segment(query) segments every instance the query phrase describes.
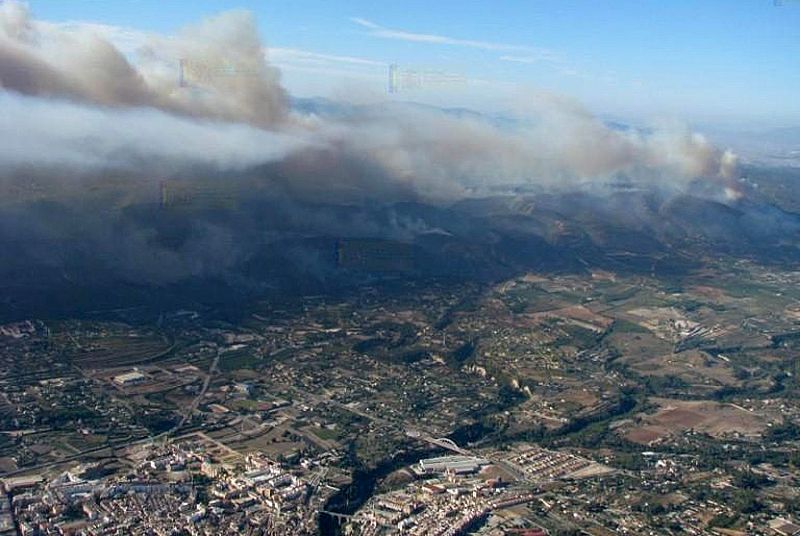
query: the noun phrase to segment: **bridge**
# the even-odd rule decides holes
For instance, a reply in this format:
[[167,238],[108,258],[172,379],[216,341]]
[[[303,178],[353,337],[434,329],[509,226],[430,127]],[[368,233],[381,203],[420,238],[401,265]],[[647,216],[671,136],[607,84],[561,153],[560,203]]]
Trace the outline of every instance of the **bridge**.
[[[448,438],[435,438],[417,430],[408,429],[405,434],[409,437],[420,440],[465,456],[477,456],[470,451],[458,446],[455,442]],[[517,480],[522,481],[526,480],[526,475],[516,466],[504,460],[498,460],[489,458],[489,460]]]
[[350,520],[354,517],[351,515],[335,512],[324,510],[318,510],[318,514],[323,515],[327,515],[335,519],[337,522],[342,523]]
[[333,518],[340,524],[348,521],[372,525],[375,525],[388,528],[396,528],[392,525],[391,525],[364,517],[355,517],[355,516],[321,509],[316,511],[320,515],[327,515]]
[[415,430],[407,430],[406,435],[412,438],[420,440],[450,451],[466,456],[475,456],[472,452],[466,449],[459,447],[455,442],[448,438],[436,438]]

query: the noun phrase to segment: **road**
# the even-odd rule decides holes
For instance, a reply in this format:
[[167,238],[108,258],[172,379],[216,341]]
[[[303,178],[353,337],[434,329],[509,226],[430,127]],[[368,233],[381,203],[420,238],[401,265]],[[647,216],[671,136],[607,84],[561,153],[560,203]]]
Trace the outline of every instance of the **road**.
[[153,442],[167,434],[167,431],[157,436],[149,436],[133,440],[121,441],[117,443],[110,443],[80,451],[76,454],[48,462],[20,468],[14,471],[0,474],[0,478],[4,478],[35,471],[42,469],[59,465],[66,462],[78,460],[87,455],[100,452],[106,449],[111,449],[126,448],[137,445]]
[[516,480],[523,481],[527,479],[526,475],[518,468],[512,464],[504,460],[491,458],[486,456],[479,456],[466,449],[460,447],[451,441],[444,441],[435,438],[421,431],[408,429],[405,434],[412,438],[427,442],[437,446],[457,453],[461,455],[468,456],[481,457],[487,459],[510,475]]
[[[359,416],[363,417],[376,423],[391,427],[397,427],[397,424],[334,400],[330,398],[317,395],[296,387],[291,387],[291,389],[305,396],[319,404],[328,404]],[[408,428],[406,431],[406,435],[412,438],[427,442],[442,448],[468,456],[477,456],[470,451],[448,442],[438,440],[425,432],[420,430]],[[522,481],[526,480],[525,474],[518,468],[503,460],[487,458],[486,456],[480,456],[487,459],[513,477],[514,479]]]
[[300,388],[294,386],[290,386],[291,389],[307,397],[318,404],[327,404],[380,424],[387,426],[397,426],[396,424],[358,409],[329,398],[314,394]]
[[221,353],[219,348],[217,348],[215,357],[209,369],[200,391],[185,412],[181,419],[168,433],[172,434],[178,431],[192,416],[200,404],[208,389],[214,374],[217,371]]

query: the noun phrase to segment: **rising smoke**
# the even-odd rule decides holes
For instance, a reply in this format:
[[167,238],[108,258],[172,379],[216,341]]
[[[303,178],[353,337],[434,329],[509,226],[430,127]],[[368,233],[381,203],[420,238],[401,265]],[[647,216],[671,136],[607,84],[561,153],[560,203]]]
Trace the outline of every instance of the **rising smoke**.
[[[478,116],[461,116],[428,107],[392,104],[355,108],[344,117],[309,116],[292,110],[278,70],[269,64],[252,15],[243,11],[223,13],[166,38],[154,36],[137,51],[135,62],[89,27],[61,27],[33,19],[24,3],[6,0],[0,3],[0,133],[0,186],[4,199],[0,208],[0,240],[16,257],[13,269],[24,271],[25,262],[63,270],[72,263],[87,263],[96,258],[105,271],[128,281],[162,284],[194,276],[223,275],[258,256],[266,245],[318,236],[364,236],[411,240],[423,234],[442,231],[437,223],[416,215],[400,214],[391,207],[400,202],[426,203],[432,207],[446,207],[463,200],[528,186],[546,190],[572,190],[622,177],[635,183],[680,191],[699,178],[720,184],[734,198],[735,155],[718,149],[700,135],[678,126],[647,131],[611,129],[571,99],[543,93],[529,94],[514,124],[501,126]],[[195,183],[200,191],[223,182],[236,199],[234,211],[202,210],[175,215],[158,212],[177,184]]]
[[[243,124],[308,140],[329,150],[315,153],[329,167],[335,159],[364,162],[373,180],[393,180],[425,194],[451,196],[482,185],[583,180],[623,173],[660,180],[683,180],[698,177],[729,177],[734,170],[733,156],[721,153],[700,135],[675,128],[646,135],[612,130],[570,99],[544,94],[529,95],[524,126],[502,129],[477,119],[451,117],[437,110],[392,106],[365,111],[349,120],[314,121],[290,115],[287,96],[276,69],[267,63],[252,14],[242,11],[227,12],[188,28],[169,38],[154,37],[138,51],[136,66],[100,35],[39,23],[31,18],[24,4],[9,0],[0,5],[0,84],[7,91],[38,98],[30,100],[5,100],[4,107],[17,108],[4,122],[6,128],[22,127],[36,132],[24,141],[34,147],[45,122],[53,134],[41,137],[41,145],[56,149],[55,155],[74,156],[75,144],[103,140],[113,150],[131,144],[135,155],[147,158],[149,150],[159,159],[175,153],[182,161],[198,138],[211,138],[208,143],[198,143],[197,163],[232,161],[231,145],[271,145],[262,132],[251,130],[249,144],[243,129],[238,129],[227,144],[224,139],[236,129],[224,123]],[[180,132],[174,140],[157,138],[147,147],[135,142],[136,130],[145,138],[162,129],[169,116],[151,113],[153,108],[177,116],[215,120],[220,124],[198,123],[198,132],[192,136],[188,122],[172,122]],[[85,105],[71,107],[64,103],[44,111],[43,100],[58,99]],[[282,150],[272,147],[264,150],[264,162],[283,156]],[[27,126],[19,115],[29,106],[34,114]],[[236,166],[253,165],[253,160],[245,157]],[[104,111],[105,120],[85,106]],[[41,114],[52,114],[51,120],[42,122]],[[222,157],[213,157],[215,145]],[[383,172],[372,177],[376,167]],[[118,118],[121,126],[111,128]]]

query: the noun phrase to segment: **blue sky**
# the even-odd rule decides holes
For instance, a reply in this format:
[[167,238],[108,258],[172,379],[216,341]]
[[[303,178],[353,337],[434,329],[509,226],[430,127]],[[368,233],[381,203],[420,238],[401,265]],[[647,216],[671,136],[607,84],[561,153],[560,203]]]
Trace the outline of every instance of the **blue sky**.
[[388,63],[407,71],[438,71],[463,77],[467,84],[439,85],[433,88],[409,88],[395,98],[495,110],[506,109],[532,90],[544,90],[572,96],[602,116],[626,118],[673,117],[696,123],[776,126],[800,124],[800,0],[742,0],[501,1],[422,1],[224,0],[166,2],[162,0],[30,0],[34,17],[54,22],[87,21],[146,32],[171,33],[185,25],[227,9],[244,8],[254,12],[274,63],[282,69],[286,85],[293,94],[359,97],[386,91]]

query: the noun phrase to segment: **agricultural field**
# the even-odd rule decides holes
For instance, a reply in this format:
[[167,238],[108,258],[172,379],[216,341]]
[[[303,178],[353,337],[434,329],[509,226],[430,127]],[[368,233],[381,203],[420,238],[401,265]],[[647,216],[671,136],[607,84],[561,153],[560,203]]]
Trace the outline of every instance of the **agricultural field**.
[[767,428],[772,420],[759,413],[744,408],[736,404],[707,401],[696,401],[653,398],[649,401],[656,406],[655,412],[638,414],[633,417],[631,422],[619,427],[615,430],[626,439],[635,443],[650,446],[663,442],[668,442],[671,438],[686,433],[704,434],[719,439],[730,436],[753,438],[758,438]]

